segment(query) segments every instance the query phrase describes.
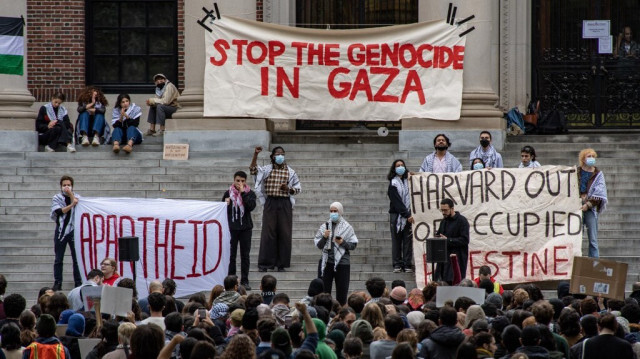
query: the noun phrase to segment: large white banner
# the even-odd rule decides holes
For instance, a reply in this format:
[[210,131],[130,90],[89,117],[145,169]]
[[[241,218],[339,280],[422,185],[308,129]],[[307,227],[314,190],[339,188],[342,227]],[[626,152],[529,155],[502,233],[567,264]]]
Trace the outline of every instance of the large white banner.
[[139,237],[139,249],[140,259],[136,264],[136,283],[140,298],[146,296],[148,284],[151,280],[171,278],[177,282],[177,296],[184,296],[197,292],[210,289],[216,284],[221,284],[227,273],[229,261],[229,246],[230,238],[227,219],[226,203],[186,200],[123,198],[93,198],[81,197],[75,209],[75,249],[81,274],[84,278],[92,268],[100,268],[100,262],[107,257],[117,258],[119,275],[133,278],[133,265],[129,262],[124,263],[118,260],[118,238],[129,236]]
[[458,36],[466,29],[466,25],[452,26],[443,20],[414,24],[359,30],[324,30],[296,28],[239,19],[224,16],[213,23],[211,32],[204,31],[206,52],[204,90],[204,115],[219,117],[249,117],[346,121],[381,120],[390,121],[413,117],[452,120],[459,120],[462,98],[465,37]]
[[573,257],[581,255],[582,227],[581,205],[575,167],[557,166],[544,166],[536,169],[496,169],[441,174],[419,173],[410,177],[411,207],[415,222],[413,226],[413,244],[417,286],[421,289],[431,277],[431,265],[426,262],[425,238],[433,238],[443,218],[439,210],[442,198],[453,199],[455,211],[467,218],[470,229],[470,239],[466,278],[478,277],[478,269],[483,265],[488,265],[497,281],[504,284],[537,281],[570,279]]

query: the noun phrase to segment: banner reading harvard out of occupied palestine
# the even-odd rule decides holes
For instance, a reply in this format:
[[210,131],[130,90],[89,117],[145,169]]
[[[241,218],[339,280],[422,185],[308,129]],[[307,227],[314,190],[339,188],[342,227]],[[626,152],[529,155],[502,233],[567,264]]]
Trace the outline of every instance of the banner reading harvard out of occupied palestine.
[[[229,261],[229,236],[226,203],[185,200],[122,198],[91,198],[81,197],[75,209],[75,248],[81,274],[84,278],[92,268],[100,268],[99,264],[106,257],[118,258],[118,238],[128,236],[139,236],[139,249],[140,259],[136,264],[136,283],[141,298],[147,295],[148,282],[155,279],[171,278],[177,282],[177,296],[185,296],[193,293],[211,289],[216,284],[221,284],[227,273]],[[132,264],[118,261],[117,271],[123,276],[132,278]]]
[[413,225],[413,243],[417,285],[420,289],[430,279],[431,265],[426,263],[425,244],[424,239],[433,238],[442,218],[439,203],[444,198],[451,198],[454,202],[455,210],[468,219],[470,230],[469,255],[466,278],[477,278],[479,266],[488,265],[497,281],[503,284],[536,281],[569,279],[574,256],[581,256],[582,222],[576,168],[563,166],[544,166],[536,169],[495,169],[442,174],[422,173],[411,176],[409,181],[412,211],[415,221]]
[[223,116],[326,120],[338,121],[391,120],[412,117],[452,120],[459,120],[462,98],[465,37],[459,37],[467,25],[452,26],[440,21],[362,30],[321,30],[296,28],[225,17],[214,22],[212,32],[204,31],[206,52],[204,90],[204,116]]

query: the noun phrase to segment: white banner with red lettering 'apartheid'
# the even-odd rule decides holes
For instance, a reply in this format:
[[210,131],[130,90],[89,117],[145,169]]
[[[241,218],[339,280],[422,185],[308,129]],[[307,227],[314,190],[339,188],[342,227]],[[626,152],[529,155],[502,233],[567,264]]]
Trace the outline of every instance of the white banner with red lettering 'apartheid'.
[[467,25],[453,26],[441,21],[359,30],[325,30],[297,28],[238,19],[225,16],[213,22],[212,32],[204,31],[206,53],[204,87],[204,115],[214,117],[250,117],[344,121],[383,120],[390,121],[413,117],[452,120],[459,120],[462,98],[465,37],[460,35]]
[[225,203],[188,200],[125,198],[93,198],[81,197],[75,209],[75,249],[81,274],[84,278],[91,269],[100,268],[101,261],[108,257],[115,258],[118,262],[117,272],[122,276],[133,278],[133,265],[129,262],[123,262],[119,260],[118,238],[132,236],[138,237],[140,260],[136,262],[136,285],[141,297],[146,297],[148,282],[155,279],[172,278],[177,284],[177,296],[184,296],[204,290],[209,290],[216,284],[221,284],[228,271],[230,238],[227,219],[227,207]]
[[488,265],[497,281],[504,284],[551,280],[564,280],[570,278],[574,256],[581,256],[582,224],[581,204],[575,167],[559,166],[544,166],[536,169],[514,169],[498,168],[456,173],[419,173],[410,177],[411,210],[415,221],[412,227],[414,239],[413,244],[417,287],[422,288],[431,278],[431,265],[426,262],[425,238],[433,238],[443,218],[440,210],[440,201],[444,198],[453,199],[455,211],[466,217],[469,223],[469,254],[466,277],[472,279],[478,276],[479,267]]

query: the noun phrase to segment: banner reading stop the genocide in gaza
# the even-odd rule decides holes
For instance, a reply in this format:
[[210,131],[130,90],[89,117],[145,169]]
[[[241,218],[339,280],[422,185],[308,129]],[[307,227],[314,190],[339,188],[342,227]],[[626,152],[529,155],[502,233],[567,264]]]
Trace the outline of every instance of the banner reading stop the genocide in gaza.
[[177,296],[183,296],[210,289],[216,284],[221,284],[227,273],[229,261],[229,237],[226,203],[188,200],[122,198],[90,198],[82,197],[75,208],[75,249],[80,271],[83,278],[93,268],[100,268],[101,261],[107,257],[115,258],[118,262],[117,272],[122,276],[133,278],[133,268],[131,263],[119,261],[118,248],[119,237],[135,236],[139,238],[139,250],[140,260],[136,262],[136,285],[141,297],[147,296],[148,283],[152,280],[170,278],[177,282]]
[[433,238],[443,218],[439,210],[442,198],[453,199],[455,211],[466,217],[469,223],[469,254],[466,278],[477,278],[479,266],[488,265],[497,281],[503,284],[536,281],[569,279],[574,256],[581,256],[582,222],[576,168],[563,166],[545,166],[534,169],[497,169],[434,174],[430,173],[419,173],[410,177],[411,208],[415,221],[413,225],[413,243],[417,286],[422,287],[431,277],[431,265],[426,262],[425,238]]
[[297,28],[238,19],[225,16],[212,24],[212,32],[205,31],[206,54],[204,88],[204,115],[209,116],[328,120],[336,121],[391,120],[412,117],[452,120],[459,120],[462,98],[465,37],[459,37],[467,25],[453,26],[441,21],[359,30],[325,30]]

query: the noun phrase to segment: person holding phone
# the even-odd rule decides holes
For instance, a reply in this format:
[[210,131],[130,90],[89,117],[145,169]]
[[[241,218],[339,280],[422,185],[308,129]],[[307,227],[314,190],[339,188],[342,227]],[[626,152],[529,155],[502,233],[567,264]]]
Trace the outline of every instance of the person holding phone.
[[324,285],[324,292],[331,294],[334,278],[336,283],[336,298],[341,305],[346,305],[350,279],[350,252],[356,248],[358,241],[352,226],[343,218],[343,205],[339,202],[333,202],[330,206],[330,216],[329,221],[324,222],[320,227],[316,234],[314,241],[316,247],[322,251],[322,257],[319,262],[318,269],[318,277],[323,279]]
[[70,248],[73,268],[74,287],[79,287],[82,283],[82,278],[80,273],[74,245],[74,223],[75,207],[80,199],[79,195],[73,192],[73,187],[74,181],[72,177],[66,175],[61,177],[60,182],[60,192],[53,196],[51,208],[50,217],[56,224],[54,239],[54,250],[55,254],[54,269],[54,281],[53,290],[57,291],[62,289],[63,273],[63,262],[65,251],[67,246]]

